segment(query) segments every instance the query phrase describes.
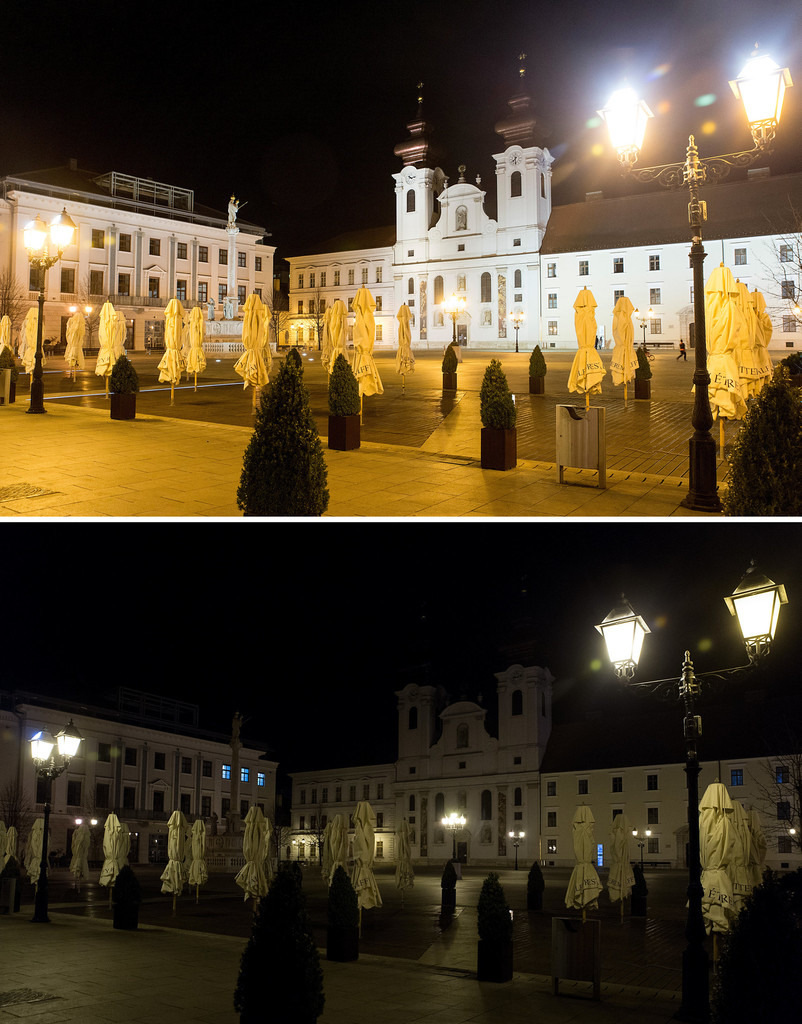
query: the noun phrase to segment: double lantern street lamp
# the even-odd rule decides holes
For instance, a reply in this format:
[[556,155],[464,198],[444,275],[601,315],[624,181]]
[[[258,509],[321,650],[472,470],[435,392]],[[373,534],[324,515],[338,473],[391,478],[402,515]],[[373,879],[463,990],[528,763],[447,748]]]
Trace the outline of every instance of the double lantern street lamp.
[[463,296],[459,296],[453,292],[451,296],[447,301],[444,307],[447,314],[452,320],[452,344],[456,344],[457,338],[456,326],[458,317],[465,312],[467,305],[467,299]]
[[510,839],[513,841],[513,845],[515,852],[515,859],[514,870],[518,870],[518,851],[520,842],[525,836],[525,831],[510,831],[508,834]]
[[[62,257],[64,249],[72,243],[76,227],[64,208],[63,212],[52,219],[49,226],[37,215],[36,219],[27,223],[23,230],[23,239],[30,263],[39,269],[38,321],[34,369],[31,383],[29,413],[42,414],[46,412],[43,401],[44,391],[42,366],[43,358],[43,329],[46,271],[56,264]],[[56,247],[56,255],[50,254],[51,247]]]
[[733,594],[724,599],[731,614],[737,617],[750,663],[738,667],[696,674],[687,650],[679,678],[633,683],[644,639],[650,630],[640,615],[636,614],[624,597],[596,629],[603,635],[614,671],[622,680],[661,696],[680,698],[684,705],[683,733],[686,744],[686,758],[688,838],[688,908],[686,930],[687,947],[682,959],[682,1003],[676,1019],[701,1023],[709,1019],[709,961],[704,945],[706,931],[702,908],[703,888],[701,882],[698,779],[700,770],[697,745],[701,732],[701,718],[696,712],[695,701],[700,696],[702,682],[712,679],[728,679],[756,667],[770,652],[781,606],[787,602],[785,587],[772,581],[759,572],[752,563]]
[[513,325],[515,332],[515,352],[519,353],[518,340],[518,332],[525,318],[524,312],[517,310],[509,313],[509,318]]
[[441,825],[452,832],[452,860],[457,861],[456,833],[464,827],[466,823],[466,819],[464,815],[459,815],[455,812],[451,812],[448,816],[441,819]]
[[638,182],[656,182],[667,188],[688,187],[690,199],[688,213],[692,239],[690,262],[692,268],[695,336],[694,404],[692,418],[694,434],[689,441],[689,491],[682,503],[685,507],[702,511],[721,511],[716,480],[716,446],[710,431],[713,422],[708,392],[710,381],[707,365],[703,265],[706,254],[702,243],[702,226],[707,217],[707,204],[698,197],[699,187],[708,181],[717,182],[726,177],[732,167],[747,167],[770,152],[780,117],[785,89],[793,84],[788,69],[779,67],[768,55],[754,52],[738,78],[730,82],[733,93],[743,101],[754,144],[753,149],[700,160],[693,134],[689,138],[685,162],[642,168],[636,167],[642,145],[647,122],[653,115],[647,104],[628,89],[618,91],[599,113],[606,123],[623,171]]
[[[82,741],[81,735],[71,718],[69,722],[54,738],[49,732],[39,731],[31,739],[31,754],[36,775],[46,781],[46,795],[44,811],[42,846],[39,875],[36,888],[33,923],[49,923],[48,908],[48,837],[52,781],[63,773],[69,765],[71,760],[77,753]],[[54,751],[55,747],[58,753],[58,761]]]
[[[644,838],[638,839],[637,842],[640,852],[640,866],[641,872],[643,872],[644,864],[644,847],[649,836],[651,836],[651,830],[647,828],[644,832]],[[639,833],[637,829],[633,829],[632,832],[633,837],[637,838]]]

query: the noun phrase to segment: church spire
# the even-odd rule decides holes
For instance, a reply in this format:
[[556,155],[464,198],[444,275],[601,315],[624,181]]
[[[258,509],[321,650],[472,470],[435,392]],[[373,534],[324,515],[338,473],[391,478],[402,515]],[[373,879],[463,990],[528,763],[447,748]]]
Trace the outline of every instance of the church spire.
[[423,113],[423,82],[417,82],[418,94],[418,107],[416,117],[406,125],[410,133],[409,139],[396,145],[394,149],[395,155],[400,157],[404,166],[429,167],[433,158],[433,152],[429,137],[434,129],[425,119]]
[[503,138],[506,147],[517,145],[524,147],[538,145],[535,133],[539,124],[534,114],[530,109],[532,101],[530,96],[525,91],[526,53],[519,53],[518,92],[507,102],[512,114],[495,125],[495,132]]

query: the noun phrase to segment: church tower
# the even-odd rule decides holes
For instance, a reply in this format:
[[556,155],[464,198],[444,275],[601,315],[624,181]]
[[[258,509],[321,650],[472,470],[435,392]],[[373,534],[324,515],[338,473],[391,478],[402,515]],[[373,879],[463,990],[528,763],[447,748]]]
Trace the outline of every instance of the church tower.
[[510,114],[495,125],[495,131],[504,140],[505,148],[502,153],[495,154],[497,183],[497,213],[500,249],[510,252],[517,248],[524,252],[539,252],[551,210],[551,166],[553,158],[547,149],[537,146],[539,124],[531,108],[532,99],[524,90],[525,67],[523,63],[526,55],[520,54],[519,89],[508,103]]
[[402,159],[403,169],[394,174],[396,199],[396,231],[395,264],[418,263],[428,259],[428,231],[436,218],[434,198],[442,186],[442,171],[433,167],[434,157],[431,141],[432,126],[425,121],[423,113],[422,83],[418,83],[418,115],[406,125],[411,136],[394,148],[394,153]]

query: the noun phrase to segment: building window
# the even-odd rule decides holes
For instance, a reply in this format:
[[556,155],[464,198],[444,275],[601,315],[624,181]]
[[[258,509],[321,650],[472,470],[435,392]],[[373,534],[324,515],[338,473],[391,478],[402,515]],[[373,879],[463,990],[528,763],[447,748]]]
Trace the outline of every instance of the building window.
[[137,762],[137,749],[132,747],[126,747],[124,754],[124,764],[128,766],[136,766]]
[[178,242],[176,246],[176,255],[177,259],[186,260],[188,252],[187,247],[187,243]]
[[362,791],[362,799],[367,802],[370,798],[370,784],[364,784]]
[[548,293],[547,305],[549,309],[557,309],[557,293]]
[[552,797],[557,797],[557,780],[551,780],[547,782],[547,796]]
[[90,270],[90,295],[97,295],[99,296],[104,294],[104,271]]
[[186,280],[176,280],[176,297],[180,302],[185,302],[187,298],[187,284]]
[[241,268],[247,268],[247,254],[243,252],[237,252],[237,266]]
[[655,807],[647,807],[647,825],[654,825],[659,824],[659,808]]
[[154,256],[160,256],[160,239],[154,238],[149,238],[149,255]]
[[482,821],[489,821],[492,817],[492,795],[490,790],[486,789],[481,792],[481,798],[480,802],[481,806],[480,816]]
[[580,795],[587,795],[589,791],[588,780],[586,779],[578,779],[577,792]]
[[613,260],[613,273],[624,273],[624,261],[623,257],[614,257]]
[[384,798],[384,783],[378,783],[377,786],[376,800],[380,800]]
[[153,764],[154,770],[165,770],[166,764],[166,756],[164,752],[154,752],[154,759]]
[[613,306],[617,303],[620,298],[624,297],[625,293],[624,289],[618,289],[614,290],[613,297]]
[[408,716],[408,729],[412,730],[417,729],[418,721],[418,711],[417,707],[413,707],[409,709]]
[[414,794],[410,794],[408,801],[408,812],[415,812],[416,808],[416,799]]
[[415,212],[416,206],[416,196],[414,190],[408,190],[406,194],[406,212],[410,213]]
[[650,335],[662,335],[662,323],[661,318],[650,318]]
[[520,269],[516,269],[514,273],[514,288],[522,288],[522,273]]
[[457,728],[456,735],[456,748],[467,748],[469,745],[469,733],[468,726],[464,724],[460,724]]
[[240,782],[249,782],[250,778],[250,770],[246,767],[242,767],[240,770]]
[[782,319],[782,329],[783,333],[796,333],[797,329],[797,322],[795,316],[784,315]]
[[218,249],[218,265],[227,265],[227,256],[228,254],[226,249]]
[[75,289],[75,272],[74,268],[61,268],[61,293],[74,293]]
[[328,802],[328,787],[323,787],[321,793],[321,802],[324,804]]
[[342,802],[342,787],[338,785],[335,789],[335,802]]
[[[375,279],[376,283],[382,283],[383,271],[383,267],[377,267]],[[321,274],[321,285],[325,285],[325,274]]]
[[795,281],[786,279],[781,282],[781,297],[785,299],[795,300]]
[[777,820],[791,820],[791,807],[789,801],[780,801],[776,803],[777,813]]
[[742,767],[737,769],[731,769],[731,779],[730,786],[743,786],[744,782],[744,773]]
[[618,793],[623,792],[623,777],[617,776],[612,778],[612,792]]
[[557,811],[547,811],[547,828],[557,828]]
[[377,818],[376,827],[379,828],[383,828],[384,824],[383,817],[384,817],[383,812],[376,812],[376,820]]
[[647,840],[647,844],[646,853],[652,855],[660,853],[660,842],[659,837],[649,837]]
[[556,278],[557,274],[557,267],[556,263],[548,263],[547,266],[547,278]]
[[117,291],[118,295],[128,296],[130,293],[130,274],[124,273],[120,273],[118,276],[118,286]]
[[547,854],[557,854],[557,839],[547,839]]
[[336,269],[333,273],[334,277],[334,285],[339,287],[340,283],[340,271]]
[[181,757],[181,774],[191,774],[192,770],[192,757]]
[[790,836],[780,836],[778,839],[778,853],[787,854],[794,853],[793,842]]
[[522,787],[515,787],[513,796],[514,796],[513,802],[515,806],[522,806]]
[[349,788],[349,801],[352,802],[356,801],[356,786],[352,784]]
[[435,822],[440,822],[445,815],[445,805],[444,796],[441,792],[435,795]]
[[317,788],[311,788],[310,801],[313,805],[317,803]]
[[198,291],[197,298],[199,302],[204,303],[208,302],[208,282],[198,282]]
[[777,765],[774,772],[776,784],[787,784],[789,781],[789,774],[787,766],[783,765]]
[[511,701],[511,716],[519,716],[523,714],[523,696],[522,691],[516,690],[512,692]]
[[91,248],[103,249],[105,245],[105,235],[103,229],[92,229],[91,236]]
[[265,787],[265,772],[257,772],[257,787]]
[[781,244],[779,247],[779,256],[780,262],[793,262],[793,246],[789,244]]
[[520,197],[522,194],[522,177],[520,171],[515,171],[511,174],[510,181],[510,197]]
[[131,235],[127,233],[121,233],[119,236],[118,247],[119,251],[124,252],[131,252]]
[[480,284],[480,301],[484,303],[488,303],[492,301],[491,289],[492,289],[491,275],[486,272],[481,275]]
[[134,809],[136,806],[136,791],[135,787],[123,787],[123,809]]
[[736,248],[734,251],[734,265],[742,266],[747,264],[747,252],[746,248]]
[[213,774],[213,766],[211,760],[202,760],[202,776],[205,777],[211,778]]
[[548,336],[558,336],[558,321],[549,320],[548,323]]
[[650,305],[658,305],[662,304],[661,293],[661,288],[650,288]]
[[658,790],[658,774],[647,774],[646,781],[646,786],[647,790]]
[[660,255],[649,255],[649,271],[660,271]]
[[153,298],[159,298],[160,282],[158,277],[148,277],[148,297]]
[[81,780],[68,780],[67,785],[67,805],[72,806],[81,806],[81,793],[82,785]]
[[111,762],[111,744],[99,742],[98,745],[97,760],[100,762]]
[[579,260],[579,276],[589,276],[589,260]]
[[208,263],[209,259],[209,252],[207,246],[198,246],[198,262],[203,263]]
[[96,783],[96,789],[95,804],[98,809],[106,809],[109,807],[110,787],[108,783]]
[[231,780],[231,764],[223,764],[222,769],[221,776],[223,780]]
[[211,817],[212,809],[211,800],[211,796],[207,795],[203,795],[201,798],[201,816],[205,818]]

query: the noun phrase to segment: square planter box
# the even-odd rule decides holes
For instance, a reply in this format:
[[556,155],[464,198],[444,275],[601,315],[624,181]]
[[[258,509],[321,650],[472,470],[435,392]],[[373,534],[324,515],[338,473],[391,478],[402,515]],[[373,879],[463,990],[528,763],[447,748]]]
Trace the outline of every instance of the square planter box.
[[651,380],[649,379],[644,380],[635,378],[634,382],[635,388],[635,399],[651,399]]
[[481,465],[483,469],[508,470],[515,468],[517,461],[517,432],[515,428],[504,429],[484,427],[481,431]]
[[124,394],[114,392],[110,394],[110,415],[112,419],[119,420],[126,420],[135,419],[136,409],[136,393]]
[[545,390],[545,378],[541,376],[535,377],[529,376],[529,394],[543,395]]
[[361,443],[360,434],[360,418],[358,414],[347,416],[328,416],[328,449],[344,451],[358,449]]
[[457,373],[455,372],[451,373],[443,372],[442,376],[443,380],[443,385],[442,383],[443,390],[457,390]]

